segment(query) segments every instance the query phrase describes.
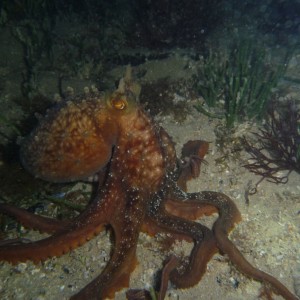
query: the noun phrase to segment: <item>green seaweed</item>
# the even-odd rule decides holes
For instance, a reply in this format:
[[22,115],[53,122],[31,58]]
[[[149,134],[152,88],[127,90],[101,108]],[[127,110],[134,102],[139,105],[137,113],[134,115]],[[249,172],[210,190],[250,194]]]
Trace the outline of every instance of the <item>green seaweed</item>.
[[267,52],[264,46],[256,44],[254,40],[239,38],[232,43],[229,49],[215,51],[214,53],[210,51],[208,57],[204,59],[203,64],[199,69],[196,86],[200,94],[204,99],[207,109],[203,105],[199,104],[194,107],[199,111],[213,117],[221,117],[213,112],[215,108],[222,107],[222,116],[225,120],[227,128],[232,128],[237,122],[241,122],[247,119],[261,119],[265,113],[269,100],[271,99],[272,91],[277,85],[279,80],[284,74],[292,51],[288,51],[277,66],[267,63]]

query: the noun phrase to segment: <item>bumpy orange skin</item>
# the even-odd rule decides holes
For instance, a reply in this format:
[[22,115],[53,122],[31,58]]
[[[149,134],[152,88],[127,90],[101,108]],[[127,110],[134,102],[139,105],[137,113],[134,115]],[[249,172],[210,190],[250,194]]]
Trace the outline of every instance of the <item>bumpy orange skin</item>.
[[[225,195],[215,192],[185,193],[177,185],[177,180],[181,187],[186,187],[186,181],[199,175],[201,162],[208,149],[208,142],[193,141],[185,144],[183,154],[185,162],[178,165],[173,143],[167,133],[150,118],[137,103],[139,89],[128,73],[120,82],[119,88],[109,96],[91,95],[69,101],[50,111],[37,127],[23,143],[21,147],[21,160],[25,168],[34,175],[45,180],[56,182],[65,182],[85,179],[98,172],[102,172],[101,188],[96,196],[81,214],[73,220],[60,222],[31,214],[24,210],[0,203],[0,212],[13,216],[26,226],[53,234],[46,239],[22,245],[12,245],[0,246],[0,259],[15,263],[28,260],[38,262],[54,256],[60,256],[83,244],[96,235],[109,224],[113,232],[114,244],[111,259],[99,276],[70,299],[98,299],[113,298],[116,291],[128,286],[130,275],[136,265],[136,250],[139,234],[142,230],[152,235],[161,232],[165,232],[174,239],[184,239],[195,243],[187,264],[182,262],[180,273],[173,265],[174,270],[168,270],[163,277],[163,287],[158,299],[163,299],[169,278],[177,287],[186,288],[194,285],[200,280],[206,269],[207,262],[218,249],[227,254],[240,270],[251,277],[269,284],[273,290],[287,299],[297,299],[279,282],[271,276],[251,266],[227,237],[228,233],[240,219],[240,214],[234,203]],[[219,216],[212,230],[190,220],[219,211]]]
[[111,157],[112,145],[116,143],[117,129],[116,123],[111,119],[105,106],[105,102],[98,96],[90,96],[86,99],[77,99],[73,101],[69,101],[60,107],[49,112],[39,125],[24,142],[21,147],[21,160],[26,169],[34,175],[45,180],[55,182],[62,182],[79,180],[87,178],[88,176],[97,172],[108,163]]

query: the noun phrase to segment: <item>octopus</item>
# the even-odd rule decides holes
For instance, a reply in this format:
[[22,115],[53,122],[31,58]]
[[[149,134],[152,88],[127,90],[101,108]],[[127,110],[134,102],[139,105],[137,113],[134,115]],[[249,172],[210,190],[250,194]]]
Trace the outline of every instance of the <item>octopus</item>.
[[[59,183],[84,180],[90,177],[97,178],[98,186],[97,192],[84,211],[72,220],[58,220],[30,213],[26,210],[0,202],[0,212],[13,217],[25,227],[47,233],[48,237],[37,241],[13,243],[8,240],[0,244],[0,260],[14,264],[27,261],[38,263],[52,257],[59,257],[86,243],[108,227],[111,231],[113,244],[110,259],[100,274],[86,286],[71,297],[71,299],[99,299],[114,298],[116,292],[129,286],[130,275],[137,265],[136,251],[140,231],[153,236],[159,233],[165,233],[173,240],[184,240],[194,244],[188,257],[170,257],[163,270],[161,288],[158,293],[158,299],[164,299],[168,281],[178,288],[185,289],[197,284],[206,271],[207,264],[215,253],[219,252],[226,255],[239,271],[249,277],[262,283],[270,299],[273,292],[286,299],[293,300],[299,299],[274,277],[252,266],[228,237],[235,224],[241,220],[240,212],[233,201],[224,194],[212,191],[204,191],[196,193],[186,193],[186,181],[199,175],[201,163],[208,149],[208,143],[204,141],[189,141],[183,146],[182,159],[177,158],[173,141],[166,131],[154,121],[138,102],[141,87],[132,79],[131,68],[128,67],[116,90],[109,94],[91,93],[76,97],[50,109],[29,136],[25,138],[20,148],[20,157],[24,168],[35,176],[44,180]],[[194,220],[216,212],[218,216],[211,229]]]

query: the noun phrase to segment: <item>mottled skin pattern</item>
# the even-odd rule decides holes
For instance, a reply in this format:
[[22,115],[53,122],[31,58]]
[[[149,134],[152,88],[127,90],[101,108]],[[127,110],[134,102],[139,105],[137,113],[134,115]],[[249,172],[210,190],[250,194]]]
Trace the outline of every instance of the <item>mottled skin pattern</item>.
[[[50,111],[40,124],[24,142],[21,148],[21,160],[26,169],[37,177],[54,182],[65,182],[85,179],[96,173],[100,174],[99,191],[83,213],[72,221],[59,221],[31,214],[24,210],[1,203],[0,212],[13,216],[25,226],[52,234],[48,238],[27,244],[13,245],[9,243],[0,247],[0,259],[13,263],[30,260],[36,263],[54,256],[60,256],[85,243],[109,225],[113,231],[114,245],[110,260],[100,275],[70,299],[98,299],[113,298],[116,291],[128,286],[130,275],[136,265],[136,249],[139,233],[143,231],[153,235],[159,232],[165,232],[175,239],[184,239],[195,244],[188,260],[181,258],[179,267],[171,270],[169,280],[179,288],[188,288],[198,283],[205,271],[207,262],[218,251],[226,253],[231,261],[245,274],[264,283],[268,288],[268,293],[274,292],[288,299],[298,299],[273,277],[251,266],[227,237],[236,222],[240,221],[240,214],[234,203],[224,194],[214,192],[186,193],[179,186],[184,189],[186,180],[199,175],[200,162],[203,157],[203,143],[207,151],[207,143],[195,141],[185,145],[184,157],[191,156],[179,168],[173,144],[168,134],[149,117],[137,103],[139,88],[131,79],[130,69],[128,69],[117,90],[109,96],[89,95],[67,103]],[[192,220],[217,211],[219,216],[212,230]],[[161,300],[165,295],[159,295]]]

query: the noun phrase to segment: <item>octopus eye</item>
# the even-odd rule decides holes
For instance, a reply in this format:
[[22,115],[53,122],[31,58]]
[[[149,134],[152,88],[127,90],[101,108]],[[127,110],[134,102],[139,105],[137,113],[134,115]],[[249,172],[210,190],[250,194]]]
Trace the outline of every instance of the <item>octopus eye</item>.
[[125,100],[121,98],[115,98],[111,99],[111,104],[114,108],[118,110],[122,110],[126,109],[127,105],[127,104],[126,100]]

